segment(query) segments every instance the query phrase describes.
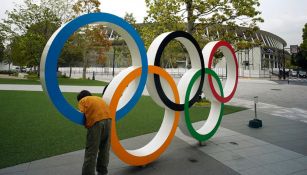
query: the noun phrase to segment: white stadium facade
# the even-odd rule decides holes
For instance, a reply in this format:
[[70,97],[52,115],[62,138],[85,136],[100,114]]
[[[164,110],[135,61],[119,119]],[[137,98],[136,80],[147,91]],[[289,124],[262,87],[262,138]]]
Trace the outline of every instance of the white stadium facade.
[[[240,36],[247,40],[257,40],[261,42],[261,45],[248,49],[236,51],[236,55],[238,60],[239,66],[239,77],[249,77],[268,78],[273,74],[277,75],[283,69],[284,65],[284,56],[285,52],[284,49],[287,45],[286,41],[280,37],[272,33],[263,30],[259,30],[259,31],[253,34],[254,35],[247,38],[241,31]],[[216,71],[221,75],[226,76],[226,69],[225,71],[226,64],[223,58],[216,66]]]

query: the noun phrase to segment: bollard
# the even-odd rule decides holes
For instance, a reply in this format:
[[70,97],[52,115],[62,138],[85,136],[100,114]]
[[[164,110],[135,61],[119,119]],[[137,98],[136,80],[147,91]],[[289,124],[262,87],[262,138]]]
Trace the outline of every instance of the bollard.
[[258,128],[262,127],[262,120],[258,119],[257,116],[257,110],[258,96],[255,96],[254,99],[254,106],[255,116],[253,120],[250,120],[248,126],[252,128]]

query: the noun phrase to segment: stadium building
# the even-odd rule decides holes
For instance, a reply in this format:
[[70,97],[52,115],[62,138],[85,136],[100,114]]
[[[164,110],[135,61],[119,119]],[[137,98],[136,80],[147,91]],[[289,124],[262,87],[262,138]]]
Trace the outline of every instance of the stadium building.
[[[284,49],[287,44],[285,40],[278,36],[272,33],[266,31],[260,30],[256,32],[252,35],[246,36],[244,32],[244,28],[240,28],[239,30],[236,30],[236,35],[244,40],[250,41],[259,40],[261,44],[252,48],[241,50],[236,51],[236,55],[238,60],[239,66],[239,77],[247,77],[268,78],[273,74],[277,74],[281,71],[284,66]],[[110,73],[112,70],[113,65],[117,74],[122,68],[130,65],[130,62],[122,54],[120,59],[118,56],[115,60],[113,51],[110,51],[106,54],[107,56],[106,64],[104,66],[108,68],[109,71],[106,72],[106,69],[102,69],[100,65],[95,64],[96,61],[93,61],[92,67],[96,68],[90,68],[88,74],[92,75],[91,70],[96,72],[97,75],[105,73]],[[178,61],[177,63],[178,67],[171,69],[167,69],[167,71],[173,74],[177,73],[180,77],[186,70],[188,66],[187,61]],[[226,76],[226,63],[225,59],[221,59],[215,67],[215,71],[221,76]],[[211,29],[206,28],[203,30],[207,31],[203,37],[209,40],[218,40],[219,36],[219,32],[207,32]],[[108,29],[106,33],[110,40],[118,39],[118,36],[114,30]],[[8,70],[9,66],[3,63],[0,63],[0,70]],[[78,67],[73,68],[73,73],[79,74],[82,68]],[[59,70],[64,73],[68,74],[68,68],[61,67]]]

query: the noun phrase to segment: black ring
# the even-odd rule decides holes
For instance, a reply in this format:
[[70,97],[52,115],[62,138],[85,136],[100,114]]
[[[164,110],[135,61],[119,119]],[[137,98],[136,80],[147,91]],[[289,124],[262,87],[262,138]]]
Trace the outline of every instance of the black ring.
[[[196,48],[199,55],[201,66],[202,73],[201,78],[200,85],[195,95],[189,102],[189,107],[190,107],[195,103],[198,101],[200,95],[201,95],[205,77],[205,68],[204,61],[201,49],[199,45],[193,36],[186,32],[182,31],[176,31],[169,34],[164,38],[159,47],[156,54],[154,65],[160,67],[160,63],[161,57],[165,47],[166,47],[169,42],[176,38],[182,37],[188,39],[195,47]],[[158,94],[163,103],[169,108],[176,111],[183,111],[184,109],[184,104],[179,104],[175,103],[168,98],[163,90],[160,80],[160,76],[155,74],[154,75],[154,81],[156,88]]]

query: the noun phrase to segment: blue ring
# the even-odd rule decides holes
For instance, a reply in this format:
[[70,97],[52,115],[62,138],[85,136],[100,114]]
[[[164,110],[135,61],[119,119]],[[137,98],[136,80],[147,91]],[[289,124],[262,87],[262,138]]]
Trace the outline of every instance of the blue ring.
[[127,31],[129,33],[136,43],[140,53],[142,66],[142,72],[139,84],[135,93],[129,102],[116,113],[116,120],[123,118],[135,105],[140,98],[145,87],[148,71],[148,64],[146,50],[143,42],[141,38],[135,29],[131,25],[121,18],[111,14],[105,13],[91,13],[79,17],[66,24],[58,33],[51,44],[46,57],[45,68],[45,84],[47,92],[52,102],[59,112],[67,118],[72,121],[83,126],[85,121],[83,114],[70,105],[65,99],[62,94],[59,87],[57,79],[57,63],[62,49],[65,43],[73,33],[83,26],[89,24],[97,22],[108,22],[116,25]]

